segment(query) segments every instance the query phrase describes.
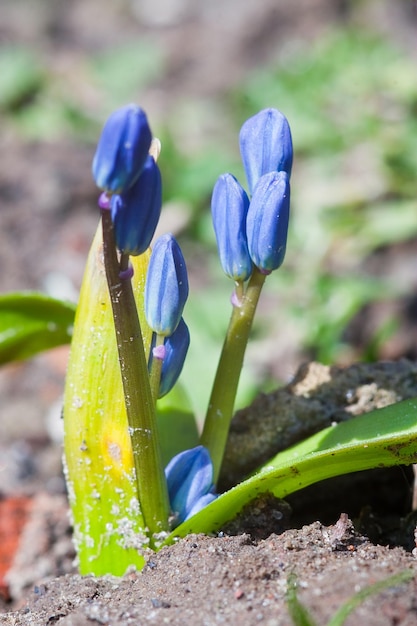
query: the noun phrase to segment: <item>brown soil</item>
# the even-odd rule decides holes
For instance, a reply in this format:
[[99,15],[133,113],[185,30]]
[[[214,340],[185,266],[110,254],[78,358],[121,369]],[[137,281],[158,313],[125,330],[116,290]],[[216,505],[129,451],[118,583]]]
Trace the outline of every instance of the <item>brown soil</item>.
[[[317,523],[298,531],[290,530],[279,536],[274,535],[257,543],[248,536],[213,538],[201,536],[192,536],[152,557],[142,573],[126,575],[122,580],[108,577],[98,579],[67,576],[36,586],[26,607],[16,614],[2,617],[1,624],[53,624],[82,626],[93,623],[120,626],[145,623],[162,624],[225,624],[235,621],[243,626],[261,623],[275,626],[291,624],[284,601],[289,574],[296,574],[300,601],[307,606],[318,623],[325,624],[337,608],[355,592],[394,573],[416,568],[415,558],[401,550],[378,547],[353,533],[349,521],[343,517],[335,526],[326,528]],[[360,623],[370,625],[417,624],[414,582],[398,585],[370,598],[346,621],[346,625]]]
[[[64,626],[87,626],[91,624],[123,626],[149,623],[198,626],[237,623],[243,626],[249,626],[260,623],[270,626],[288,626],[292,623],[288,614],[286,595],[289,577],[296,575],[299,598],[319,624],[325,624],[336,610],[355,593],[378,581],[408,569],[417,571],[416,557],[402,549],[377,546],[353,532],[351,523],[345,515],[334,526],[326,527],[317,522],[300,530],[289,530],[280,535],[272,534],[265,540],[255,541],[248,535],[216,537],[192,536],[151,556],[142,572],[129,574],[121,579],[110,577],[97,578],[68,575],[35,586],[24,607],[20,611],[0,617],[0,623],[17,626],[57,624]],[[397,584],[367,599],[345,622],[346,626],[362,623],[368,626],[417,625],[416,578],[407,583]]]
[[[407,468],[364,472],[322,483],[312,492],[305,490],[283,502],[266,495],[248,507],[216,537],[192,536],[158,553],[149,553],[146,566],[141,573],[128,573],[122,579],[81,577],[76,574],[66,498],[44,494],[36,496],[13,563],[5,577],[12,604],[20,610],[10,611],[0,618],[2,624],[57,624],[82,626],[92,622],[114,626],[142,623],[194,625],[221,624],[236,619],[242,624],[291,625],[286,596],[289,581],[296,575],[299,598],[321,625],[325,624],[335,610],[355,593],[376,582],[409,569],[416,570],[416,514],[412,510],[413,476]],[[318,413],[326,406],[326,419],[346,419],[346,402],[351,408],[352,415],[417,394],[417,368],[411,363],[403,361],[332,369],[316,364],[301,368],[293,383],[270,395],[260,397],[249,410],[253,421],[259,418],[258,403],[270,406],[280,397],[288,415],[296,413],[302,398],[320,403]],[[417,606],[414,599],[416,580],[397,584],[367,599],[345,623],[352,624],[359,619],[365,624],[417,624]],[[283,430],[282,436],[295,436],[293,419],[289,431]],[[309,428],[314,431],[324,426],[320,421]],[[301,527],[307,518],[321,520]],[[300,420],[298,427],[300,437],[306,436]],[[347,513],[357,512],[353,524]],[[332,524],[326,527],[322,522],[333,517]],[[392,381],[397,381],[397,392],[392,389]],[[343,393],[348,380],[349,394]],[[279,414],[277,403],[273,413]]]

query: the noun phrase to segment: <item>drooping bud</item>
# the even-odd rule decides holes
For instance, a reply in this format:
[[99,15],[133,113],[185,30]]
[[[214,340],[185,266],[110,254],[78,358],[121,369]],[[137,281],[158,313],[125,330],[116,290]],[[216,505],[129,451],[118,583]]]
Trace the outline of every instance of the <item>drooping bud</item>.
[[254,265],[265,273],[269,273],[281,265],[285,256],[290,206],[290,191],[289,178],[287,172],[281,171],[279,172],[271,172],[261,177],[256,186],[250,204],[247,217],[247,225],[248,247]]
[[198,499],[188,511],[186,516],[184,520],[191,518],[192,516],[196,514],[213,501],[217,499],[218,495],[213,492],[209,492]]
[[[172,335],[164,339],[164,353],[162,365],[158,398],[162,398],[173,388],[181,373],[188,350],[190,342],[190,334],[188,328],[182,317],[180,322]],[[155,343],[156,336],[154,332],[152,341],[148,369],[150,370],[153,358],[153,347]]]
[[274,171],[286,171],[289,177],[291,175],[293,152],[291,132],[287,119],[278,109],[268,108],[248,119],[243,125],[240,132],[239,139],[241,156],[246,174],[250,193],[252,194],[257,183],[261,176]]
[[160,335],[167,336],[172,335],[180,322],[184,306],[188,296],[188,279],[185,261],[180,248],[172,234],[167,234],[158,238],[153,248],[149,264],[145,288],[145,315],[148,324],[153,331]]
[[171,509],[179,524],[198,511],[215,498],[213,480],[213,467],[208,450],[201,445],[191,449],[183,451],[174,457],[165,468],[165,472]]
[[103,128],[94,157],[92,168],[93,177],[98,187],[109,193],[121,193],[130,188],[138,178],[145,164],[152,138],[151,132],[145,112],[138,105],[130,104],[115,110],[107,120]]
[[113,222],[116,245],[121,252],[135,256],[141,254],[147,250],[154,234],[160,216],[162,200],[162,187],[160,170],[153,157],[148,155],[142,172],[132,187],[121,194],[112,196],[111,201],[112,218]]
[[216,236],[219,255],[222,267],[226,275],[236,281],[246,281],[252,273],[253,265],[248,250],[246,231],[246,218],[249,205],[248,196],[236,178],[230,174],[224,174],[219,177],[214,187],[212,196],[211,205],[213,223]]

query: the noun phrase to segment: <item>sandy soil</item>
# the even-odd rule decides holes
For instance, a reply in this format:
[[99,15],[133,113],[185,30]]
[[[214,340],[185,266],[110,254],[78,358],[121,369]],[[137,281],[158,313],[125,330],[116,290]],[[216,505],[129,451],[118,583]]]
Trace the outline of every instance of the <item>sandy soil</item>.
[[[325,624],[335,611],[356,592],[393,574],[407,570],[417,571],[415,558],[402,550],[375,546],[365,539],[354,534],[348,518],[342,518],[333,527],[324,527],[318,522],[299,531],[289,530],[278,536],[274,534],[256,543],[247,535],[217,538],[193,536],[151,557],[142,573],[128,575],[121,579],[107,577],[98,579],[67,576],[36,586],[26,607],[17,613],[0,618],[0,623],[14,626],[57,624],[64,626],[87,626],[91,624],[122,626],[141,624],[162,624],[204,626],[235,623],[245,626],[260,624],[271,626],[287,626],[291,624],[285,601],[289,575],[296,575],[299,598],[319,624]],[[415,600],[416,585],[415,580],[398,584],[366,600],[345,622],[346,626],[362,623],[371,626],[417,625]]]
[[[150,552],[143,572],[126,574],[124,579],[81,577],[76,574],[66,498],[62,496],[43,493],[34,497],[14,560],[5,578],[10,601],[17,610],[0,615],[0,623],[41,625],[52,623],[80,625],[95,622],[114,626],[140,623],[200,625],[229,623],[236,618],[240,624],[290,625],[287,600],[288,587],[295,575],[300,599],[320,624],[325,624],[335,610],[355,593],[380,580],[416,567],[416,513],[413,509],[413,474],[406,467],[364,472],[335,479],[295,494],[284,503],[266,495],[248,507],[216,537],[192,536],[155,554]],[[274,393],[259,398],[245,414],[251,412],[252,422],[259,417],[259,405],[276,407],[269,414],[296,416],[283,424],[282,437],[306,436],[299,407],[306,399],[316,404],[316,421],[313,408],[309,413],[308,431],[314,432],[324,425],[317,417],[327,420],[343,419],[417,394],[417,368],[406,360],[400,362],[352,366],[346,370],[313,364],[301,368],[293,383]],[[417,624],[415,600],[415,579],[413,575],[408,582],[397,583],[361,604],[346,624],[359,620],[365,624]],[[239,435],[240,413],[235,416],[234,437]],[[307,518],[321,520],[303,526]],[[321,523],[329,518],[334,522],[329,527]],[[260,459],[264,452],[258,445],[256,453]],[[348,513],[354,515],[354,523],[349,520]]]

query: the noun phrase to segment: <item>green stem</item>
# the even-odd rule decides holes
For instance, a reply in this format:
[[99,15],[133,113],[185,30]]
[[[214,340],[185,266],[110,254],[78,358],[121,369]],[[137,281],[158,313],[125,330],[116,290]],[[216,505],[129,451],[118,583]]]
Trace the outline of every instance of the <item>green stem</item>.
[[[163,361],[162,359],[157,358],[153,358],[149,377],[151,390],[155,405],[157,401],[159,392],[161,373]],[[164,344],[164,336],[158,334],[156,337],[155,347],[158,347]]]
[[104,261],[114,320],[120,367],[137,481],[138,494],[142,513],[150,535],[151,547],[154,543],[153,535],[168,529],[169,506],[166,482],[161,459],[155,413],[155,408],[149,383],[147,364],[143,346],[142,334],[130,279],[121,279],[119,275],[121,268],[126,269],[128,259],[123,254],[120,265],[117,255],[110,212],[104,208],[102,215]]
[[248,284],[240,306],[234,306],[222,350],[210,398],[200,443],[209,450],[213,464],[214,482],[216,483],[219,476],[230,425],[233,414],[235,400],[246,347],[259,298],[266,276],[255,268]]

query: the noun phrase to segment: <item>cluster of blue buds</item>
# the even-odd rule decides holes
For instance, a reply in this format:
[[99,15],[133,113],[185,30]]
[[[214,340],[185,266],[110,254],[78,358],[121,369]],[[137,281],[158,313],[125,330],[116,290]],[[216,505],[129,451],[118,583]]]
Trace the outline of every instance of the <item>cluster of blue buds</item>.
[[[113,112],[104,125],[94,158],[92,170],[95,182],[105,192],[99,203],[103,209],[110,208],[116,247],[125,255],[140,255],[149,248],[159,220],[162,202],[162,187],[160,170],[154,158],[150,153],[152,135],[145,112],[138,105],[130,104]],[[152,251],[145,288],[145,314],[149,325],[153,331],[153,344],[148,365],[150,370],[154,356],[162,361],[159,397],[165,395],[173,387],[181,372],[190,341],[189,330],[182,317],[183,308],[188,295],[188,280],[185,262],[180,248],[172,235],[164,235],[157,240]],[[164,344],[155,349],[157,335],[164,336]]]
[[[185,261],[180,248],[172,234],[165,234],[157,239],[153,248],[148,268],[145,286],[145,316],[148,324],[153,332],[150,356],[148,366],[151,371],[153,358],[161,358],[162,365],[158,397],[163,397],[172,389],[182,370],[190,342],[190,337],[188,328],[182,317],[183,311],[189,293],[188,277]],[[163,346],[156,346],[158,336],[163,337]]]
[[167,480],[168,492],[172,511],[175,518],[175,524],[181,523],[197,513],[217,497],[214,491],[212,462],[208,450],[202,445],[182,452],[175,456],[165,468],[165,475]]
[[269,108],[262,111],[247,120],[241,128],[239,139],[241,155],[248,183],[250,199],[238,181],[230,174],[225,174],[219,178],[214,188],[211,205],[213,221],[221,263],[225,274],[238,282],[244,282],[251,276],[254,266],[266,275],[281,266],[285,256],[290,206],[290,180],[293,156],[292,138],[288,122],[284,115],[277,110]]
[[[115,239],[117,247],[122,253],[135,256],[141,254],[148,249],[159,220],[162,202],[162,187],[159,167],[149,152],[152,140],[152,134],[146,115],[138,105],[130,104],[118,109],[110,115],[103,128],[93,161],[92,171],[95,182],[106,194],[113,221]],[[106,206],[102,201],[101,206]]]

